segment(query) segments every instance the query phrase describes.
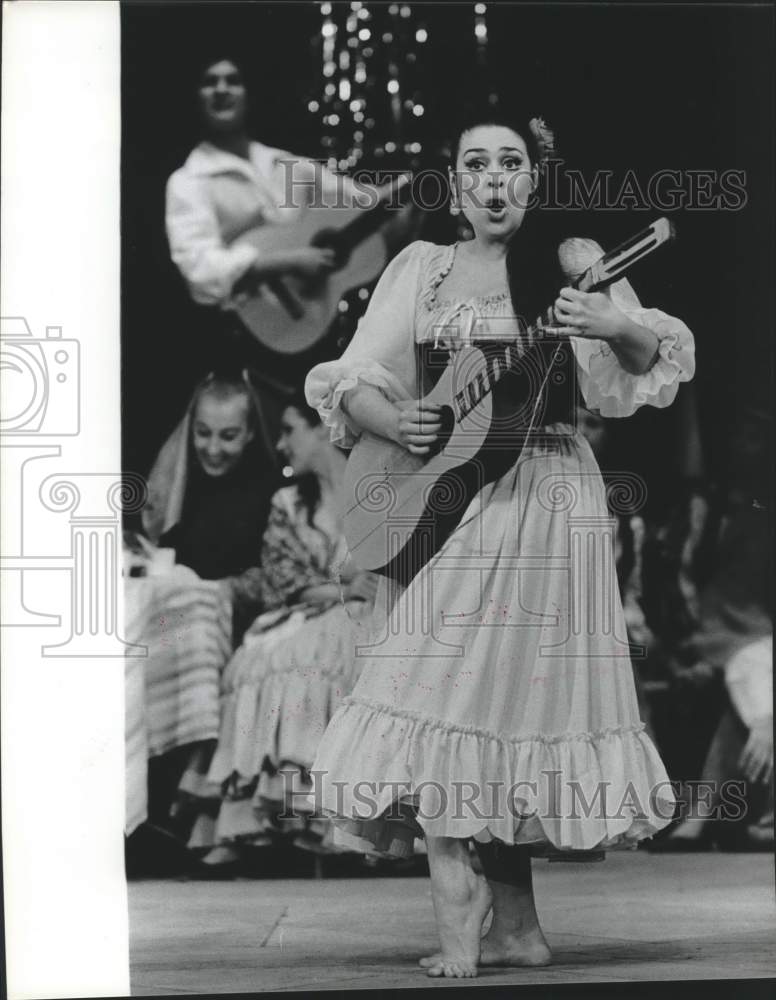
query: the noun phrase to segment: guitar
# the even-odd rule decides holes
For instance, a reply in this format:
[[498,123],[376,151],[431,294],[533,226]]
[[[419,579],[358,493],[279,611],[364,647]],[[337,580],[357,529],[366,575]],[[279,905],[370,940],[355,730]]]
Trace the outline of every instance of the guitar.
[[396,229],[406,218],[406,213],[396,211],[401,202],[396,196],[410,183],[406,176],[391,184],[371,191],[377,194],[376,203],[368,208],[354,207],[306,205],[288,221],[263,224],[240,233],[231,243],[246,243],[261,251],[282,251],[310,246],[334,249],[336,257],[335,269],[316,279],[307,279],[291,274],[256,283],[249,275],[234,287],[234,308],[246,328],[265,346],[281,354],[294,354],[312,347],[326,332],[336,314],[341,297],[353,288],[370,283],[378,277],[387,263],[386,231],[380,231],[392,213]]
[[[516,339],[462,347],[453,353],[425,402],[440,404],[442,429],[432,455],[418,456],[392,441],[364,431],[350,453],[345,473],[345,496],[354,498],[344,516],[344,533],[355,565],[408,583],[455,529],[474,496],[487,484],[496,480],[514,464],[516,450],[541,422],[541,406],[552,367],[571,346],[558,338],[549,364],[541,351],[547,340],[546,328],[555,324],[551,306]],[[572,285],[585,293],[603,289],[674,235],[672,223],[662,218],[597,260]],[[515,399],[514,381],[520,374],[532,386],[534,399]]]

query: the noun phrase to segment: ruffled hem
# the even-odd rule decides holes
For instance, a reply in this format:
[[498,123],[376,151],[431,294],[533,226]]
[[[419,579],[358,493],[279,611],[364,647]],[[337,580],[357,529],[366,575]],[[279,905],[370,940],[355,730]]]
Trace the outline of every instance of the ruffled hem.
[[240,796],[223,800],[213,834],[213,843],[249,844],[253,846],[272,846],[284,841],[302,849],[321,854],[346,854],[346,849],[335,843],[333,826],[329,820],[314,815],[311,807],[306,805],[304,796],[311,786],[310,778],[296,765],[286,762],[281,771],[271,774],[266,771],[261,774],[255,789]]
[[221,784],[235,775],[242,781],[252,781],[268,764],[276,769],[282,760],[293,760],[309,768],[325,729],[344,696],[353,689],[364,661],[354,655],[358,629],[369,621],[369,608],[362,602],[349,602],[347,608],[337,605],[317,617],[309,619],[296,615],[239,650],[228,667],[223,680],[221,735],[208,775],[209,781]]
[[509,737],[470,726],[460,726],[348,697],[329,725],[312,769],[316,810],[336,820],[340,844],[401,856],[412,854],[414,837],[422,835],[491,840],[566,851],[584,851],[629,846],[657,832],[671,821],[676,800],[656,749],[640,724],[606,729],[597,732]]
[[693,377],[695,369],[694,344],[691,333],[682,322],[656,309],[637,308],[617,302],[621,309],[632,321],[653,331],[659,338],[658,357],[650,369],[641,375],[630,374],[623,369],[613,351],[605,343],[571,338],[580,371],[580,385],[588,407],[599,412],[604,417],[626,417],[631,415],[641,406],[646,404],[662,409],[673,402],[680,382],[688,381]]

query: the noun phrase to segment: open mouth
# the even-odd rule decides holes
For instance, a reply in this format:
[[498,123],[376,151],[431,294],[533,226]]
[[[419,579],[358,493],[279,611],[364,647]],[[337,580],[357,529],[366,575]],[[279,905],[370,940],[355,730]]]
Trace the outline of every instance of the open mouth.
[[499,220],[503,218],[506,212],[506,207],[504,203],[499,200],[497,200],[490,203],[486,206],[490,219]]
[[234,110],[236,103],[233,99],[227,97],[213,100],[211,104],[211,110],[215,113],[221,113],[230,112]]

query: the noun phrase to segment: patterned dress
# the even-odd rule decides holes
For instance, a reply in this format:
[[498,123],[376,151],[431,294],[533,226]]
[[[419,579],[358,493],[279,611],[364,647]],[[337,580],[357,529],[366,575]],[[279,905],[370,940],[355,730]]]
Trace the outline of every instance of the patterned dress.
[[[324,609],[301,604],[299,595],[307,588],[336,580],[337,567],[347,554],[342,536],[332,534],[316,515],[310,525],[306,506],[301,502],[296,485],[275,493],[262,548],[260,583],[265,611],[247,632],[243,642],[227,666],[222,679],[221,723],[218,744],[207,778],[227,790],[215,830],[218,841],[248,838],[255,841],[282,833],[300,839],[319,841],[325,828],[311,822],[305,794],[310,788],[309,771],[324,731],[342,697],[353,688],[361,662],[353,655],[360,627],[369,612],[362,601],[335,602]],[[287,803],[300,815],[277,821]]]
[[[536,849],[585,850],[630,844],[655,832],[671,820],[674,798],[662,763],[640,720],[613,557],[613,524],[601,475],[588,443],[571,423],[544,425],[504,474],[477,494],[445,544],[400,593],[379,592],[371,642],[361,649],[360,679],[334,715],[319,746],[314,765],[317,808],[336,819],[340,841],[398,855],[410,853],[418,833],[534,845]],[[418,397],[424,382],[419,346],[442,338],[449,348],[479,338],[504,339],[518,331],[508,295],[458,302],[441,300],[436,291],[455,260],[456,247],[417,242],[400,253],[386,269],[353,340],[339,360],[318,365],[307,375],[306,394],[341,445],[350,446],[359,434],[340,405],[343,393],[361,381],[375,386],[393,401]],[[587,406],[606,416],[627,416],[643,403],[666,407],[694,371],[693,337],[681,321],[642,306],[625,280],[611,286],[612,301],[634,321],[656,332],[660,342],[659,357],[647,373],[636,377],[624,371],[609,348],[600,341],[571,338],[577,382]],[[566,245],[583,268],[603,252],[591,241],[573,240]]]

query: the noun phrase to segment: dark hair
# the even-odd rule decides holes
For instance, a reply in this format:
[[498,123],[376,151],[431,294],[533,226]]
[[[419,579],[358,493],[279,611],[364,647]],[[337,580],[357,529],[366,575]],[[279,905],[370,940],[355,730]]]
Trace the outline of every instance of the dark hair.
[[220,62],[230,62],[235,66],[247,88],[249,88],[249,77],[247,60],[243,59],[239,54],[232,51],[227,47],[222,48],[216,47],[203,54],[194,64],[193,84],[195,88],[199,88],[206,72],[209,68]]
[[527,212],[520,228],[511,240],[506,257],[506,267],[513,312],[529,326],[554,302],[564,281],[559,263],[557,250],[560,240],[557,234],[555,225],[551,225],[538,209],[534,208]]
[[295,408],[311,428],[321,424],[321,418],[317,410],[310,406],[307,401],[303,391],[299,390],[295,390],[291,396],[284,401],[284,409],[290,407]]
[[[308,524],[315,528],[313,520],[314,514],[321,500],[320,484],[318,478],[312,473],[303,473],[297,477],[296,483],[300,503],[306,509]],[[291,408],[296,410],[309,427],[313,428],[321,424],[321,418],[317,410],[309,406],[303,391],[297,390],[290,398],[285,401],[284,409]]]
[[461,141],[466,132],[481,126],[500,126],[508,128],[521,137],[525,142],[532,167],[539,164],[543,157],[536,137],[529,126],[529,118],[524,119],[495,109],[484,109],[481,113],[471,112],[461,121],[456,131],[456,137],[451,149],[451,161],[454,169],[460,151]]

